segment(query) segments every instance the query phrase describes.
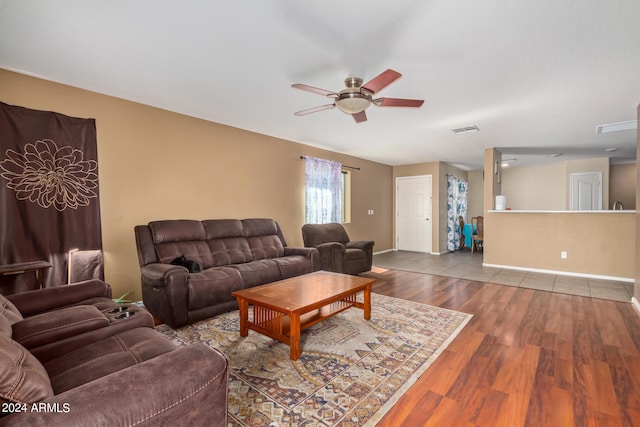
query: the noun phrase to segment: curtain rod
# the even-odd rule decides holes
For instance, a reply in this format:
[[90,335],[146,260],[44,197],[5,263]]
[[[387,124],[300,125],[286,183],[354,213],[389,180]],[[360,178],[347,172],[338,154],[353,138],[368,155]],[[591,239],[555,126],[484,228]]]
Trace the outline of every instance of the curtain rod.
[[[360,168],[358,167],[350,166],[346,165],[342,165],[343,169],[344,168],[355,170],[360,170]],[[306,160],[307,156],[300,156],[301,161],[302,160]]]

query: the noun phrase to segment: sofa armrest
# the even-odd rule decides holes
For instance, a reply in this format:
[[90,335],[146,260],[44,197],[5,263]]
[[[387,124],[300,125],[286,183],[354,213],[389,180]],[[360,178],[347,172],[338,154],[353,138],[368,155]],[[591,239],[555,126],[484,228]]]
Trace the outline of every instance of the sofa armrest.
[[158,263],[153,263],[141,267],[142,291],[144,306],[158,319],[174,328],[188,324],[188,288],[189,272],[185,267],[168,264]]
[[374,241],[351,241],[347,243],[346,242],[346,247],[349,248],[354,248],[361,249],[366,251],[368,250],[372,250],[372,249],[374,245]]
[[314,248],[303,248],[285,247],[284,250],[284,255],[286,256],[295,255],[299,255],[307,257],[313,259],[314,255],[318,253],[318,249]]
[[316,246],[319,252],[320,258],[320,265],[323,270],[335,272],[343,272],[343,259],[345,251],[345,247],[342,243],[336,242],[326,242],[328,243],[323,243]]
[[88,299],[99,297],[112,298],[112,291],[110,285],[100,280],[94,279],[56,287],[54,287],[34,290],[6,296],[18,309],[24,317],[26,317],[63,307],[75,304]]
[[93,305],[79,305],[36,315],[26,318],[12,325],[12,338],[28,349],[31,349],[108,326],[110,323],[109,319]]
[[318,271],[321,267],[320,254],[317,248],[300,248],[284,247],[284,255],[287,256],[295,255],[304,256],[310,259],[312,267],[312,271]]
[[186,283],[188,275],[188,270],[184,267],[171,264],[157,263],[153,263],[141,267],[141,273],[144,281],[142,282],[155,288],[159,288],[164,287],[173,282],[182,282]]
[[345,251],[345,247],[346,246],[341,243],[337,242],[328,242],[317,245],[316,247],[320,253],[321,252],[337,251],[342,253]]
[[228,362],[225,355],[200,343],[169,352],[142,363],[114,373],[57,395],[35,406],[29,405],[27,412],[18,412],[0,418],[0,425],[59,426],[134,425],[141,426],[174,425],[196,425],[227,426],[227,400]]

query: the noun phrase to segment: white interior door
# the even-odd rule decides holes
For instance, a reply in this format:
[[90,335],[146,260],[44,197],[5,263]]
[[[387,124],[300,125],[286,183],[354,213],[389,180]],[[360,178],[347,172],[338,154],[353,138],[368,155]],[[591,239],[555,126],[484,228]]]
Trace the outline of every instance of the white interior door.
[[396,246],[398,250],[402,250],[431,253],[432,247],[432,175],[397,178],[396,184]]
[[591,172],[589,173],[574,173],[570,174],[570,210],[602,210],[602,172]]

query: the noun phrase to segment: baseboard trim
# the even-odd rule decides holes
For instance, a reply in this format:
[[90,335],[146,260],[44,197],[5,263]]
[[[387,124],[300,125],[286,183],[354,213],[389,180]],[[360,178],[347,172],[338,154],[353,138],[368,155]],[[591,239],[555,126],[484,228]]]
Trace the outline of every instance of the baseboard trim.
[[639,315],[640,313],[640,302],[636,298],[634,295],[631,300],[632,304],[636,309],[638,312]]
[[390,252],[397,251],[396,249],[386,249],[388,250],[376,251],[378,252],[373,252],[373,255],[377,255]]
[[[448,250],[444,252],[413,252],[416,253],[421,253],[427,255],[433,255],[438,256],[443,255],[450,252]],[[374,255],[380,254],[392,251],[395,252],[401,251],[399,249],[395,248],[392,249],[378,252],[374,252]],[[402,250],[405,252],[412,252],[414,251],[410,251]]]
[[559,275],[568,276],[581,277],[594,279],[607,280],[611,280],[630,283],[634,283],[636,279],[632,278],[620,277],[590,274],[571,272],[551,270],[541,269],[503,265],[484,263],[483,261],[483,267],[489,267],[513,270],[525,271]]

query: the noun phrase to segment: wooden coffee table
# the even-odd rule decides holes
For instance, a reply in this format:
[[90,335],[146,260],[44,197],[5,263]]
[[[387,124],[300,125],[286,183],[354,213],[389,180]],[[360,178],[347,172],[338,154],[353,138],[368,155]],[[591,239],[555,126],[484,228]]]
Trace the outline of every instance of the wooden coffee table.
[[[237,298],[240,312],[240,336],[247,336],[249,328],[290,346],[290,360],[298,360],[301,354],[300,341],[300,333],[304,329],[351,307],[361,308],[364,312],[364,319],[371,319],[371,285],[375,279],[323,271],[316,272],[264,285],[233,292],[232,295]],[[356,302],[356,296],[361,290],[364,294],[364,302]],[[253,320],[249,322],[249,304],[253,305]]]

